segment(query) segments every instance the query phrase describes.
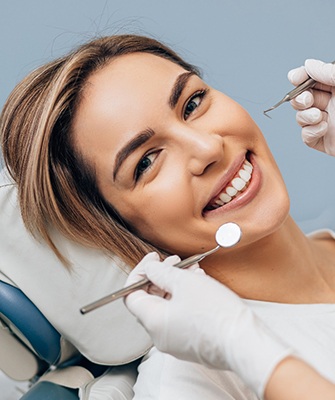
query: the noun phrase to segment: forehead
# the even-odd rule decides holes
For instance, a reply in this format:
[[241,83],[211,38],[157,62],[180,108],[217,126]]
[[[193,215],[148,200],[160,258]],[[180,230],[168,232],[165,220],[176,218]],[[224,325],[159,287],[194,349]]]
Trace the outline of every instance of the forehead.
[[128,100],[127,96],[135,96],[140,95],[142,98],[145,92],[154,93],[163,88],[170,89],[165,86],[169,83],[172,85],[177,75],[185,71],[181,66],[161,57],[145,53],[132,53],[134,54],[124,55],[114,59],[100,70],[92,74],[87,83],[87,93],[91,100],[102,100],[115,103],[115,105],[124,99]]
[[138,129],[142,122],[147,124],[147,118],[153,111],[153,107],[158,108],[167,104],[168,96],[177,76],[185,71],[181,66],[161,57],[145,53],[134,53],[128,55],[124,55],[114,59],[101,69],[95,72],[89,77],[73,122],[73,129],[76,141],[78,132],[93,131],[101,131],[107,124],[111,127],[130,130]]

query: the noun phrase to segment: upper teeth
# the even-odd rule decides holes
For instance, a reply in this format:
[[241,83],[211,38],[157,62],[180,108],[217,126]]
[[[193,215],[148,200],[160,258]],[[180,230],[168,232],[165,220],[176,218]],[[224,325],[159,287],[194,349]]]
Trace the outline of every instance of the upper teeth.
[[243,165],[234,178],[219,195],[214,202],[217,206],[221,206],[231,201],[233,197],[235,197],[244,190],[248,182],[250,181],[253,168],[252,165],[249,161],[245,160]]

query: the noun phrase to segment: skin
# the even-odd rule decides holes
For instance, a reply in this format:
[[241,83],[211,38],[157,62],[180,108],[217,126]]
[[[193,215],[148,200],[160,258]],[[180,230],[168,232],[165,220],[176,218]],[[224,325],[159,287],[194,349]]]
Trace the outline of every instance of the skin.
[[279,364],[270,378],[265,391],[265,398],[268,400],[298,400],[302,399],[307,400],[321,399],[326,400],[331,400],[335,398],[335,385],[323,378],[312,368],[302,361],[289,356]]
[[[89,163],[94,166],[101,193],[118,211],[140,236],[169,252],[184,257],[215,247],[214,235],[219,226],[232,220],[241,226],[243,234],[241,242],[233,248],[220,251],[205,259],[201,265],[207,273],[225,284],[245,298],[292,303],[335,302],[335,246],[332,240],[313,240],[306,238],[289,216],[289,199],[282,177],[260,130],[246,111],[232,99],[208,86],[198,76],[188,76],[174,108],[169,103],[171,92],[179,77],[186,72],[180,66],[154,55],[137,53],[118,57],[89,78],[73,123],[74,144]],[[254,168],[249,188],[233,201],[215,211],[203,212],[209,201],[240,167],[246,157],[250,159]],[[141,132],[149,133],[150,138],[124,159],[116,173],[115,164],[122,148]],[[139,167],[143,172],[138,180],[134,179]]]

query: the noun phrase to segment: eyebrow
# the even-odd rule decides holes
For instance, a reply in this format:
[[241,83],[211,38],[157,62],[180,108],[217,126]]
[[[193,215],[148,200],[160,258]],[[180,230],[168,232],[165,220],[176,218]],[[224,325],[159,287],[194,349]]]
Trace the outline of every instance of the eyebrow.
[[[155,133],[152,129],[148,128],[142,131],[129,141],[117,154],[115,160],[113,176],[113,180],[115,181],[117,175],[124,161],[134,152],[140,147],[144,145],[150,138],[154,136]],[[198,75],[193,71],[189,71],[179,75],[176,80],[172,88],[168,103],[171,109],[175,108],[184,89],[188,81],[193,75]]]
[[169,105],[171,109],[175,108],[182,93],[187,83],[191,76],[195,75],[197,74],[193,71],[189,71],[181,74],[178,76],[172,88],[171,94],[169,98]]
[[149,128],[142,131],[139,133],[133,138],[117,153],[114,166],[113,178],[115,182],[116,176],[123,162],[135,151],[140,147],[144,145],[150,138],[154,136],[155,132],[151,129]]

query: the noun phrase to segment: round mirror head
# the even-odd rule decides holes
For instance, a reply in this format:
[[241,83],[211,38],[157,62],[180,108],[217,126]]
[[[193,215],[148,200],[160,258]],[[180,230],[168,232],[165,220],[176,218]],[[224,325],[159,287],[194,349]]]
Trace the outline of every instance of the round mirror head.
[[234,246],[235,245],[240,241],[241,235],[242,233],[240,227],[235,223],[230,222],[222,225],[220,227],[217,231],[216,234],[215,238],[218,245],[225,248]]

